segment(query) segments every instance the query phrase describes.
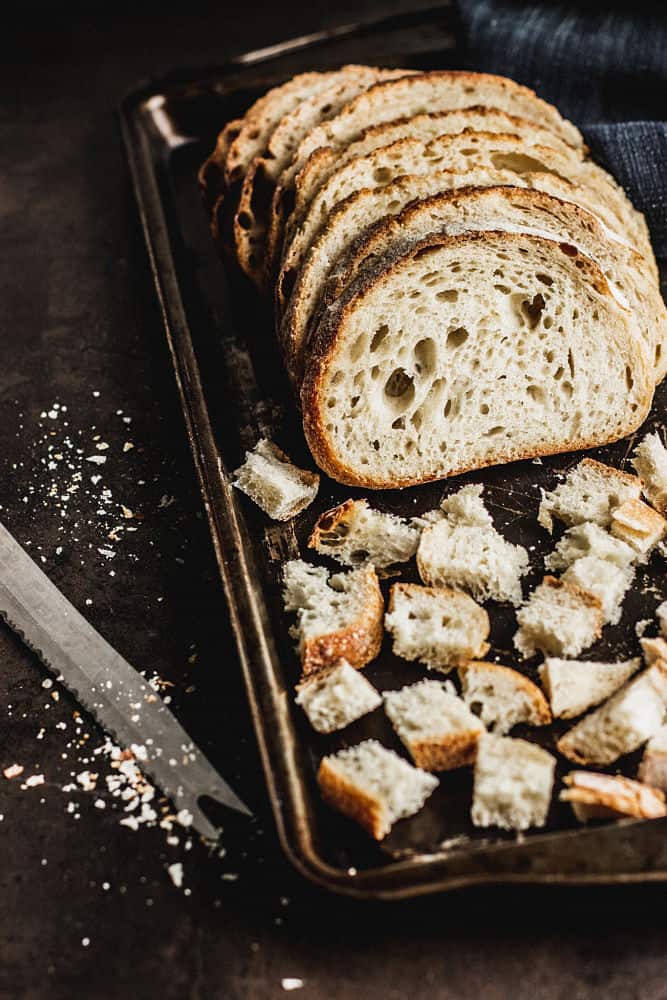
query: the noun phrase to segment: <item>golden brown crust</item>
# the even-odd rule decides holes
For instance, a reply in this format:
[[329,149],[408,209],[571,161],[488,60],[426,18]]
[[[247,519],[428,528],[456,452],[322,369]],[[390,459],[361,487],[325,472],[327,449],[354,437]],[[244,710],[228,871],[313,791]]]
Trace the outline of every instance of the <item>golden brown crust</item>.
[[581,818],[601,818],[605,816],[626,816],[640,819],[658,818],[667,815],[664,792],[649,785],[620,776],[612,776],[595,772],[575,771],[564,776],[564,782],[568,787],[560,793],[560,800],[579,805]]
[[475,615],[478,632],[478,648],[474,648],[471,641],[469,650],[463,653],[458,657],[452,657],[451,668],[468,661],[473,657],[481,657],[487,654],[490,647],[487,641],[490,631],[490,621],[487,611],[468,594],[463,591],[445,587],[434,587],[411,583],[398,582],[391,585],[387,610],[390,615],[395,609],[396,595],[400,593],[409,596],[425,592],[436,598],[444,597],[456,604],[463,605],[465,613],[469,615]]
[[361,602],[356,620],[344,629],[311,639],[305,641],[302,653],[302,670],[304,677],[332,666],[343,657],[353,666],[358,669],[364,666],[379,654],[383,637],[383,625],[384,603],[377,576],[372,566],[365,569],[367,581],[365,599]]
[[667,520],[653,508],[639,499],[630,499],[611,512],[612,524],[611,530],[613,535],[632,545],[636,542],[641,545],[642,541],[652,539],[656,544],[667,532]]
[[331,806],[357,822],[376,840],[381,840],[389,831],[391,827],[386,810],[381,801],[363,792],[359,787],[342,776],[326,756],[321,762],[318,770],[317,779],[323,799]]
[[328,535],[345,525],[350,520],[356,505],[361,501],[349,499],[337,506],[328,510],[321,514],[314,526],[308,541],[308,547],[318,550],[322,542],[323,535]]
[[473,764],[476,758],[478,742],[483,730],[467,730],[454,733],[438,739],[425,739],[408,742],[408,749],[417,767],[428,771],[438,771],[451,770]]
[[552,715],[550,707],[541,689],[527,677],[518,670],[496,663],[485,661],[468,660],[458,665],[459,676],[468,669],[483,671],[499,676],[503,676],[512,682],[517,689],[521,689],[531,702],[533,714],[529,724],[536,725],[549,725],[552,721]]

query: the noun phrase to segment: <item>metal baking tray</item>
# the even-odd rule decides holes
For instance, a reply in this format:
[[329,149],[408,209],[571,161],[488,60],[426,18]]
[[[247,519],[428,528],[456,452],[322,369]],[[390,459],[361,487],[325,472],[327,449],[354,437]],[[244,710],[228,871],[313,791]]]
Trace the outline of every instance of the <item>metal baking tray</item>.
[[[480,883],[622,883],[667,880],[667,823],[627,821],[588,828],[577,827],[568,807],[554,801],[545,830],[518,837],[473,828],[469,819],[471,780],[469,769],[442,775],[440,786],[419,815],[399,823],[380,846],[321,802],[314,777],[322,755],[372,736],[400,751],[400,747],[381,709],[331,737],[315,735],[292,700],[299,670],[280,600],[280,572],[283,561],[300,553],[308,557],[307,536],[318,514],[351,495],[363,495],[324,478],[315,504],[290,524],[273,524],[230,484],[230,475],[261,434],[274,439],[297,463],[312,467],[273,335],[271,315],[253,292],[225,268],[214,248],[195,176],[225,122],[241,113],[261,91],[297,72],[355,61],[434,68],[457,65],[455,18],[448,5],[310,36],[238,57],[222,67],[179,73],[139,88],[122,101],[120,116],[128,160],[182,407],[236,639],[278,834],[286,854],[304,875],[330,890],[359,897],[398,898]],[[531,586],[540,578],[540,561],[552,543],[535,523],[540,487],[554,484],[556,471],[570,468],[578,456],[564,455],[538,462],[517,463],[414,489],[376,493],[371,501],[384,510],[411,515],[435,507],[446,492],[467,482],[484,482],[486,500],[500,531],[531,549]],[[665,583],[654,563],[639,574],[619,626],[606,629],[604,640],[589,654],[599,658],[637,654],[634,623],[652,617]],[[395,688],[425,675],[419,667],[394,658],[387,643],[378,660],[367,668],[367,675],[380,689]],[[508,665],[520,666],[512,648],[514,612],[491,606],[493,654]],[[627,440],[592,454],[620,468],[626,464],[633,442]],[[553,747],[556,726],[530,732],[531,738]],[[647,426],[657,425],[666,397],[663,386]],[[637,760],[623,760],[625,774],[634,775]],[[568,767],[559,762],[557,782]]]

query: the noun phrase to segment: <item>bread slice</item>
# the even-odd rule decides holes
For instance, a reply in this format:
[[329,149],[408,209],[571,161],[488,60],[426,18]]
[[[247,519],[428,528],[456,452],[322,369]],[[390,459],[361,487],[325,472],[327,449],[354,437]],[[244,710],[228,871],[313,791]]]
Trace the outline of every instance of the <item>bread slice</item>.
[[[518,604],[522,602],[521,577],[527,572],[529,565],[528,553],[523,547],[509,543],[495,529],[481,500],[481,487],[464,487],[461,492],[467,495],[461,499],[470,503],[471,490],[489,519],[486,523],[480,523],[480,512],[474,509],[473,516],[446,514],[446,508],[442,518],[422,531],[417,552],[417,564],[421,579],[426,585],[434,587],[453,587],[469,591],[477,601],[493,600]],[[447,502],[453,506],[454,500],[450,497]]]
[[595,556],[587,556],[574,561],[563,575],[563,580],[595,595],[600,601],[605,623],[618,623],[621,617],[623,600],[634,578],[635,570],[633,566],[620,567],[613,563]]
[[655,510],[638,499],[629,499],[612,511],[611,518],[611,533],[633,548],[641,560],[645,561],[656,546],[664,539],[667,532],[667,520]]
[[550,804],[556,759],[545,750],[527,741],[488,734],[480,738],[474,772],[474,789],[471,816],[474,825],[480,827],[496,826],[508,830],[522,830],[545,825]]
[[398,690],[383,693],[385,710],[395,730],[417,766],[428,771],[441,771],[459,768],[474,762],[478,741],[485,727],[457,695],[452,683],[433,680],[425,680]]
[[641,662],[639,658],[613,663],[561,659],[548,656],[538,670],[541,682],[548,696],[553,714],[557,718],[569,719],[580,715],[588,709],[603,702],[618,690],[639,668]]
[[544,492],[538,515],[538,522],[549,531],[553,531],[553,519],[557,518],[567,525],[573,525],[591,521],[603,528],[610,528],[612,511],[627,501],[641,498],[642,483],[638,478],[589,458],[585,458],[569,472],[564,482],[552,491]]
[[659,660],[667,661],[667,641],[661,637],[642,637],[640,640],[644,661],[648,667]]
[[656,510],[663,515],[667,515],[667,450],[658,432],[654,432],[645,436],[635,450],[632,462],[633,466],[644,483],[643,490],[645,496]]
[[357,822],[376,840],[381,840],[388,834],[396,821],[418,812],[439,783],[437,778],[413,766],[375,740],[368,740],[322,759],[318,772],[317,779],[324,800],[331,806]]
[[641,819],[652,819],[667,815],[664,795],[659,789],[624,777],[581,771],[574,771],[563,777],[567,788],[560,793],[559,799],[570,803],[577,819],[583,822],[596,819],[630,817]]
[[637,749],[660,730],[664,720],[667,707],[667,665],[661,660],[631,680],[600,707],[585,717],[561,737],[557,744],[558,750],[569,759],[583,765],[610,765],[620,757]]
[[286,611],[297,612],[297,624],[289,631],[297,641],[304,676],[335,665],[342,658],[359,669],[377,656],[381,646],[383,631],[382,624],[384,604],[377,577],[372,567],[368,566],[332,576],[322,567],[312,565],[300,560],[292,560],[284,565],[284,603]]
[[540,585],[533,591],[525,604],[517,613],[517,620],[520,627],[514,637],[514,644],[524,658],[532,656],[538,651],[547,654],[570,657],[576,656],[600,637],[603,619],[600,601],[596,596],[568,582],[546,576]]
[[638,780],[667,792],[667,725],[663,725],[659,731],[648,741],[638,770]]
[[385,627],[393,637],[395,654],[409,660],[418,660],[431,669],[447,672],[458,663],[482,657],[489,649],[487,641],[490,629],[488,614],[470,597],[462,592],[443,588],[430,588],[408,583],[396,583],[391,588],[388,612],[385,618]]
[[550,571],[566,569],[582,558],[592,557],[605,560],[622,569],[631,565],[636,559],[636,553],[633,548],[619,539],[615,538],[594,522],[585,522],[571,526],[561,538],[554,551],[545,558],[545,568]]
[[201,167],[197,175],[199,186],[205,198],[206,203],[210,209],[216,200],[225,192],[225,167],[229,151],[243,126],[243,119],[234,119],[227,123],[219,134],[213,151]]
[[463,700],[482,721],[488,729],[498,735],[505,735],[516,725],[522,723],[537,726],[547,725],[552,721],[551,712],[543,694],[535,684],[518,671],[495,663],[470,661],[457,667],[462,689]]
[[319,486],[319,475],[296,467],[285,453],[269,440],[263,438],[258,442],[253,450],[246,453],[245,463],[235,471],[233,485],[246,494],[272,518],[279,521],[285,521],[293,517],[307,507],[316,496]]
[[336,666],[316,674],[308,678],[298,686],[296,702],[304,711],[314,729],[320,733],[329,733],[345,728],[353,722],[372,711],[382,704],[382,697],[368,680],[345,660],[341,660]]
[[485,466],[606,443],[631,433],[646,417],[654,388],[645,348],[626,311],[618,307],[598,266],[571,247],[537,237],[512,233],[471,233],[456,237],[436,237],[363,272],[347,288],[321,322],[312,340],[301,395],[305,434],[317,465],[338,481],[370,488],[394,488],[446,477]]
[[345,565],[352,566],[370,562],[377,568],[386,568],[409,560],[415,553],[419,540],[419,528],[396,516],[370,508],[366,499],[351,499],[319,516],[307,545],[323,555],[328,555]]

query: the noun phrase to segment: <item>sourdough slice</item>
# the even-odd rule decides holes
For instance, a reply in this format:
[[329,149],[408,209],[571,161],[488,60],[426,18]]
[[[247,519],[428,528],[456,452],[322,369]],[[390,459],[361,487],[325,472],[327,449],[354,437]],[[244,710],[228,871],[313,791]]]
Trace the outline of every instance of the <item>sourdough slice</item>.
[[667,725],[663,725],[659,731],[648,741],[638,770],[638,776],[639,780],[667,792]]
[[667,520],[659,513],[640,500],[630,498],[611,512],[611,533],[634,549],[639,559],[645,561],[653,550],[663,539],[667,533]]
[[545,568],[550,571],[566,569],[578,560],[587,557],[594,557],[605,560],[622,569],[631,565],[636,559],[636,553],[633,548],[619,539],[615,538],[594,522],[584,522],[568,528],[556,546],[555,550],[545,558]]
[[300,560],[291,560],[284,566],[284,609],[297,614],[297,623],[289,632],[297,641],[304,676],[334,665],[342,658],[358,669],[377,656],[381,645],[383,632],[382,625],[384,604],[377,577],[372,567],[368,566],[330,577],[325,568],[312,565]]
[[383,693],[385,710],[396,732],[417,766],[427,771],[441,771],[459,768],[474,762],[478,741],[485,727],[457,695],[452,683],[432,680],[425,680],[398,690]]
[[603,619],[600,601],[596,596],[570,583],[547,576],[531,594],[525,605],[517,613],[517,621],[520,627],[514,637],[514,644],[525,659],[540,651],[545,654],[572,657],[576,656],[600,637]]
[[544,749],[524,740],[486,734],[480,738],[474,772],[474,789],[471,816],[474,825],[480,827],[496,826],[508,830],[522,830],[545,825],[550,804],[556,759]]
[[233,485],[246,494],[272,518],[281,521],[288,520],[307,507],[316,496],[319,486],[319,476],[309,471],[297,468],[285,453],[269,440],[261,438],[254,449],[246,454],[245,462],[234,474]]
[[610,765],[620,757],[637,749],[659,731],[664,722],[667,705],[667,664],[659,661],[632,679],[603,705],[585,717],[558,740],[557,747],[562,754],[574,762],[585,765]]
[[450,476],[489,465],[604,444],[630,433],[644,420],[651,403],[653,382],[644,345],[626,311],[618,307],[598,266],[568,245],[562,246],[540,237],[509,233],[472,233],[456,237],[434,238],[359,275],[329,311],[314,334],[301,393],[304,430],[316,463],[337,481],[370,488],[395,488]]
[[349,499],[337,507],[322,514],[316,523],[308,542],[309,546],[321,554],[330,556],[345,565],[354,566],[368,561],[377,568],[385,568],[407,561],[415,554],[419,541],[419,531],[417,527],[396,516],[371,509],[366,500]]
[[621,617],[623,600],[633,580],[635,571],[633,566],[620,567],[613,563],[595,556],[587,556],[574,561],[563,575],[563,580],[595,595],[600,601],[605,623],[618,623]]
[[664,793],[657,788],[624,777],[581,771],[574,771],[564,776],[563,780],[567,788],[560,793],[559,800],[571,803],[576,818],[583,822],[595,819],[630,817],[641,819],[652,819],[667,815]]
[[447,672],[458,663],[482,657],[489,649],[487,641],[490,628],[488,613],[466,594],[443,588],[430,588],[408,583],[396,583],[391,588],[388,612],[385,618],[385,627],[393,637],[393,649],[395,654],[409,660],[418,660],[431,669]]
[[547,725],[552,721],[551,712],[543,694],[535,684],[518,671],[495,663],[470,661],[457,667],[462,689],[463,700],[482,721],[488,729],[498,735],[505,735],[516,725],[522,723],[537,726]]
[[642,482],[636,477],[586,457],[569,472],[565,480],[555,490],[543,493],[538,515],[538,522],[551,533],[553,529],[553,519],[557,518],[567,525],[573,525],[592,522],[603,528],[610,528],[613,511],[628,500],[641,498]]
[[645,496],[660,514],[667,515],[667,451],[658,433],[654,432],[645,436],[635,450],[632,462],[633,466],[644,483],[643,490]]
[[550,702],[553,715],[558,718],[569,719],[577,716],[610,697],[638,670],[641,662],[639,658],[613,663],[559,659],[554,657],[547,657],[539,669],[539,676]]
[[314,729],[321,733],[329,733],[345,728],[353,722],[377,708],[382,702],[382,697],[368,680],[345,660],[341,660],[337,665],[327,670],[319,672],[298,685],[296,702],[304,711]]
[[217,199],[224,194],[226,187],[224,174],[228,153],[243,126],[243,119],[234,119],[227,123],[219,134],[213,151],[200,168],[197,175],[199,186],[205,198],[206,203],[210,209]]
[[[422,532],[417,553],[417,565],[421,579],[426,585],[434,587],[453,587],[469,591],[477,601],[493,600],[518,604],[522,602],[521,577],[528,571],[529,561],[528,553],[523,547],[509,543],[495,529],[481,500],[481,487],[465,487],[461,492],[469,503],[471,490],[487,515],[488,521],[480,523],[480,512],[474,508],[472,515],[457,516],[454,497],[449,497],[443,511],[444,516]],[[446,510],[454,508],[451,516]]]
[[375,740],[369,740],[322,759],[318,772],[317,779],[324,801],[357,822],[376,840],[384,839],[396,821],[418,812],[439,783],[437,778],[413,766]]

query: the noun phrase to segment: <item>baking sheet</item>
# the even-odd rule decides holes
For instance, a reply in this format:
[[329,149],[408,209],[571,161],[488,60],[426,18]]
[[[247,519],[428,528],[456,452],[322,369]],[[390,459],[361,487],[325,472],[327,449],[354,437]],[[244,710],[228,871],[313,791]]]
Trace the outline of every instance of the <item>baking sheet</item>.
[[[196,184],[196,173],[226,121],[238,115],[266,88],[299,71],[356,61],[434,68],[457,65],[454,19],[446,6],[369,25],[351,26],[244,56],[223,67],[177,74],[140,88],[122,102],[121,121],[127,154],[191,445],[234,629],[278,832],[287,855],[304,874],[336,891],[358,895],[393,898],[490,881],[569,882],[667,880],[665,821],[628,821],[585,829],[575,824],[570,808],[554,800],[546,829],[520,837],[473,828],[469,819],[472,778],[470,769],[441,775],[440,786],[419,815],[399,823],[380,846],[321,802],[314,778],[322,755],[372,736],[403,752],[381,708],[332,737],[314,734],[292,697],[299,670],[280,600],[280,569],[286,558],[309,556],[305,543],[318,514],[349,496],[368,495],[323,479],[316,503],[288,525],[272,524],[248,499],[230,487],[229,475],[261,434],[274,439],[299,465],[312,466],[276,346],[269,310],[239,277],[226,271],[210,240],[207,216]],[[553,486],[556,472],[570,468],[580,456],[566,455],[541,461],[517,463],[410,490],[372,493],[372,505],[397,514],[413,515],[435,507],[445,494],[471,481],[484,483],[486,502],[501,533],[530,549],[531,571],[526,587],[540,581],[542,559],[554,544],[536,522],[540,486]],[[664,594],[664,561],[654,560],[639,573],[619,625],[605,629],[604,639],[586,654],[592,659],[623,658],[638,653],[634,624],[650,617]],[[426,676],[424,669],[393,657],[387,640],[378,659],[365,673],[380,690],[399,687]],[[535,667],[523,664],[513,652],[514,611],[490,604],[492,652],[499,661],[536,676]],[[616,467],[625,467],[634,442],[627,440],[589,454]],[[512,735],[525,735],[551,749],[563,725],[546,729],[516,727]],[[664,385],[658,392],[647,430],[660,423],[667,397]],[[637,756],[622,760],[623,773],[634,776]],[[560,759],[556,787],[570,766]],[[401,578],[416,579],[413,566]]]

